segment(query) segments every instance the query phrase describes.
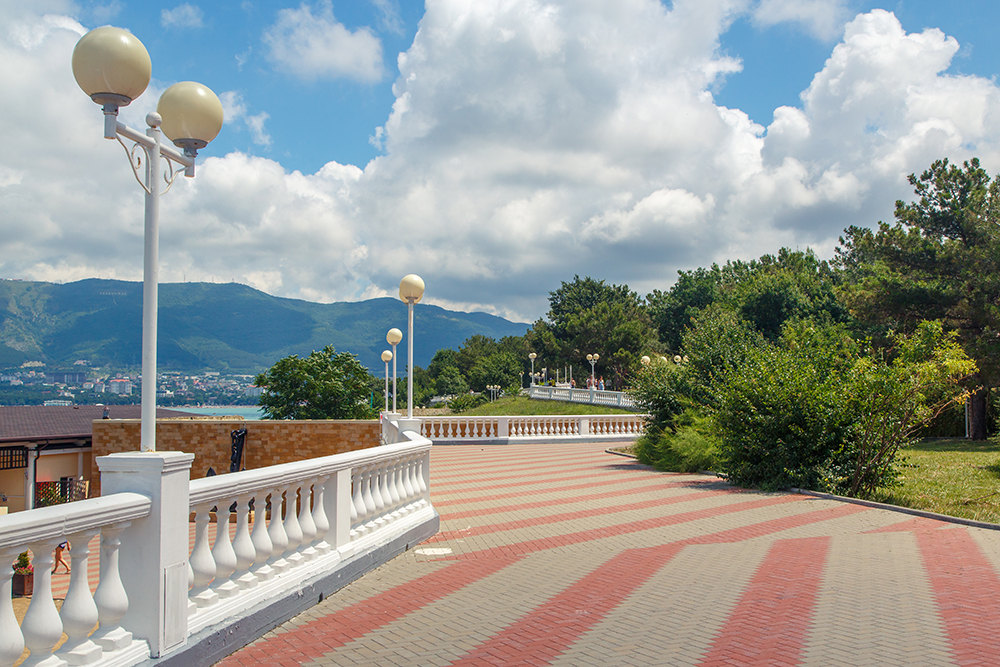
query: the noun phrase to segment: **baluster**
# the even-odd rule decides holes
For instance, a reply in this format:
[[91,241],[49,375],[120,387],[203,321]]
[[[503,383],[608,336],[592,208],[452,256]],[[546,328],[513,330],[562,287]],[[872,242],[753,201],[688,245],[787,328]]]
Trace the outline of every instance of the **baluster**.
[[62,667],[66,662],[53,656],[53,648],[62,636],[63,630],[61,618],[53,600],[51,587],[52,569],[54,561],[52,551],[63,538],[59,537],[49,541],[33,543],[28,545],[34,556],[34,588],[30,604],[21,624],[24,643],[30,651],[30,655],[23,665],[38,665],[44,662],[46,667]]
[[103,653],[102,648],[88,637],[98,621],[98,609],[89,587],[88,572],[90,549],[89,544],[91,539],[99,533],[95,529],[86,533],[79,533],[69,536],[71,547],[71,575],[69,587],[60,612],[64,631],[68,638],[56,655],[73,665],[86,665],[98,660]]
[[381,468],[381,473],[380,490],[382,494],[384,506],[383,518],[388,522],[392,519],[391,515],[394,508],[394,502],[392,497],[391,488],[393,486],[392,479],[393,463],[390,461],[383,461]]
[[415,490],[411,482],[412,474],[412,458],[403,458],[401,465],[401,479],[404,491],[402,498],[404,505],[403,511],[408,512],[413,510],[413,503],[415,494]]
[[398,519],[401,515],[399,511],[399,506],[400,498],[396,486],[396,481],[397,459],[386,462],[385,483],[387,500],[386,505],[386,512],[390,520]]
[[382,463],[377,464],[375,475],[372,484],[372,492],[376,505],[376,512],[377,516],[375,521],[377,525],[384,526],[388,521],[387,514],[387,496],[385,480],[385,465],[383,461]]
[[375,475],[375,465],[370,465],[365,467],[364,478],[364,488],[363,495],[367,511],[365,528],[369,532],[374,531],[380,524],[377,523],[381,509],[379,505],[381,501],[380,495],[377,490],[377,478]]
[[124,522],[103,527],[101,536],[100,581],[94,595],[94,600],[98,610],[98,629],[91,637],[106,653],[128,647],[132,641],[132,633],[120,627],[119,622],[128,610],[129,603],[126,591],[120,577],[119,563],[120,534],[131,522]]
[[416,503],[417,506],[423,506],[427,504],[426,494],[428,489],[424,477],[424,468],[427,460],[425,455],[418,455],[415,466],[416,474],[417,489],[420,497]]
[[405,506],[407,497],[405,487],[403,483],[404,471],[403,467],[404,463],[401,458],[396,460],[394,467],[394,473],[393,482],[394,480],[393,492],[396,499],[396,513],[400,516],[406,513]]
[[256,586],[258,582],[257,578],[249,570],[254,563],[256,554],[254,545],[249,532],[249,511],[250,494],[245,494],[238,497],[237,502],[237,521],[232,546],[236,559],[235,571],[230,579],[241,589],[248,589]]
[[419,506],[420,487],[418,479],[418,456],[411,456],[407,461],[407,472],[408,479],[412,492],[409,497],[410,500],[409,509],[417,509]]
[[310,478],[301,488],[301,498],[298,519],[302,534],[301,543],[301,554],[307,560],[314,560],[319,554],[313,546],[317,533],[317,527],[313,520],[313,506],[315,502],[312,487],[316,480]]
[[316,480],[314,485],[313,502],[313,521],[316,532],[313,548],[320,554],[325,554],[329,552],[332,547],[325,539],[329,532],[330,528],[329,518],[326,513],[325,506],[325,501],[326,487],[331,475],[324,475]]
[[285,498],[285,515],[284,528],[288,541],[284,556],[293,568],[304,562],[304,558],[299,552],[299,548],[302,542],[302,531],[297,518],[297,493],[299,485],[295,482],[284,486]]
[[9,566],[23,549],[15,548],[0,549],[0,665],[13,665],[20,657],[24,649],[24,640],[13,610],[12,599],[12,586],[13,570]]
[[209,588],[216,574],[216,565],[210,545],[209,528],[211,503],[205,503],[195,506],[195,521],[196,525],[195,542],[189,561],[193,576],[193,586],[188,595],[199,608],[213,604],[218,601],[218,594]]
[[276,488],[271,491],[271,517],[269,523],[268,535],[272,544],[272,554],[268,562],[277,574],[281,574],[292,566],[283,556],[288,544],[288,538],[285,532],[282,514],[283,495],[281,489]]
[[350,540],[355,540],[365,533],[365,529],[364,524],[367,513],[367,509],[362,494],[362,473],[360,468],[354,468],[352,471],[352,491]]
[[266,581],[274,578],[275,572],[267,563],[272,554],[273,547],[267,529],[267,519],[266,499],[268,494],[266,489],[257,489],[254,495],[254,522],[251,540],[254,551],[254,561],[251,571],[259,581]]
[[236,570],[238,561],[229,533],[230,512],[229,508],[232,499],[224,499],[219,501],[216,510],[216,531],[215,542],[211,552],[216,566],[214,589],[221,598],[230,597],[238,592],[239,585],[229,579]]

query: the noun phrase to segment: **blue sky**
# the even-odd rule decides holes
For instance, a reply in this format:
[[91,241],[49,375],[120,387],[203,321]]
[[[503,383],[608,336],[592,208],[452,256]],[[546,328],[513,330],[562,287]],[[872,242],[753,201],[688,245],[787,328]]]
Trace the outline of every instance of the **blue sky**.
[[435,0],[166,2],[38,0],[30,4],[0,0],[0,83],[6,92],[0,112],[0,278],[66,281],[89,277],[141,279],[141,195],[118,148],[100,138],[101,112],[75,87],[68,64],[73,45],[85,31],[106,23],[127,28],[145,43],[154,65],[151,89],[122,113],[122,120],[139,128],[162,90],[178,80],[200,80],[221,95],[228,116],[221,134],[201,155],[198,178],[179,183],[162,199],[161,281],[238,281],[280,296],[329,302],[395,294],[401,275],[422,274],[430,303],[531,321],[545,313],[547,293],[578,273],[629,285],[641,293],[669,287],[678,271],[794,246],[829,258],[844,227],[891,219],[893,202],[910,194],[905,177],[944,156],[959,161],[977,155],[992,174],[1000,170],[1000,92],[996,84],[1000,3],[982,0],[872,2],[853,0]]

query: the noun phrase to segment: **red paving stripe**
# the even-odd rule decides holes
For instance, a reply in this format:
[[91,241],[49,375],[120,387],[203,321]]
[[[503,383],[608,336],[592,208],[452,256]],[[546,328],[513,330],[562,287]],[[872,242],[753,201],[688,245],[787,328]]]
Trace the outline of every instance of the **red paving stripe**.
[[[554,479],[566,479],[561,474],[565,472],[578,472],[589,471],[591,478],[604,474],[606,470],[592,465],[583,465],[561,466],[556,469],[550,469],[532,473],[518,473],[507,476],[477,477],[471,474],[469,481],[444,483],[440,482],[445,488],[447,492],[457,492],[459,487],[474,490],[479,489],[482,482],[496,482],[505,481],[511,485],[516,485],[518,480],[542,477],[548,477]],[[525,482],[522,484],[538,484],[538,480],[531,482]]]
[[[541,517],[515,519],[510,521],[471,527],[465,529],[440,532],[427,541],[437,542],[536,526],[634,511],[699,500],[722,495],[732,495],[730,490],[713,490],[711,491],[697,491],[683,495],[652,499],[647,501],[622,504],[609,507],[601,507],[549,515]],[[598,494],[594,496],[581,497],[580,500],[591,500],[608,494]],[[449,516],[442,516],[447,520],[453,518]]]
[[[495,467],[502,470],[531,468],[546,463],[564,463],[566,459],[566,451],[556,455],[522,456],[515,455],[485,459],[470,458],[469,463],[451,464],[438,462],[432,458],[431,467],[432,472],[443,473],[450,477],[454,473],[478,474],[482,472],[484,466]],[[574,452],[574,460],[578,462],[589,459],[596,460],[607,457],[603,450],[597,451],[592,450],[585,452]]]
[[[521,482],[511,482],[489,486],[472,486],[461,489],[454,489],[450,487],[440,488],[434,488],[434,480],[432,476],[432,495],[456,495],[463,494],[463,498],[441,501],[442,505],[469,502],[472,501],[466,496],[480,492],[499,489],[508,489],[529,486],[535,486],[586,479],[593,480],[599,479],[603,480],[609,478],[607,472],[591,468],[589,474],[569,476]],[[628,475],[622,475],[622,481],[629,479]],[[591,481],[589,486],[594,487],[598,482]],[[435,507],[439,504],[436,500]]]
[[[459,561],[458,565],[444,568],[302,625],[237,652],[218,664],[223,667],[237,667],[241,665],[274,665],[275,655],[293,665],[319,657],[496,572],[534,551],[584,541],[585,535],[594,540],[634,531],[627,528],[620,530],[596,530],[516,544],[450,558]],[[653,548],[630,550],[647,558],[664,563],[686,544],[719,542],[756,537],[773,532],[825,520],[868,509],[860,506],[848,505],[832,510],[821,510],[775,520]],[[791,501],[801,501],[802,497],[788,496],[738,504],[738,509],[743,510]],[[700,513],[708,516],[737,511],[730,506]],[[606,588],[607,566],[598,570]],[[651,521],[644,521],[637,530],[649,529]],[[564,650],[567,643],[558,643],[557,652]],[[580,622],[575,627],[586,629]]]
[[1000,581],[996,572],[966,529],[916,532],[915,536],[948,636],[956,663],[962,666],[992,666],[997,664],[1000,647],[1000,612],[997,607],[997,601],[1000,597]]
[[[564,651],[577,639],[600,621],[687,545],[726,542],[751,538],[867,510],[856,505],[783,518],[655,547],[628,550],[613,559],[452,664],[469,665],[546,664]],[[820,582],[822,567],[815,567],[818,562],[825,561],[830,537],[779,540],[760,569],[764,574],[756,578],[744,596],[744,604],[756,607],[746,615],[758,625],[753,628],[760,645],[749,650],[767,649],[758,659],[746,662],[724,658],[720,665],[783,665],[771,655],[776,650],[782,654],[801,653],[804,639]],[[800,608],[808,609],[809,616],[784,618],[788,609],[798,613]],[[731,642],[746,646],[737,632]],[[769,628],[774,637],[767,638],[760,628]],[[796,600],[785,600],[786,595],[794,596]],[[752,588],[755,583],[763,593]],[[737,629],[746,625],[745,619]]]
[[495,558],[458,563],[398,586],[338,611],[314,620],[240,651],[216,664],[220,667],[238,667],[242,665],[273,665],[277,656],[295,666],[334,650],[487,576],[492,574],[515,562],[519,558]]
[[938,520],[921,517],[917,517],[867,531],[864,533],[866,534],[897,532],[916,532],[952,528],[956,527],[956,525]]
[[458,666],[512,665],[517,664],[546,664],[564,651],[574,641],[598,622],[681,550],[681,546],[669,545],[665,548],[629,550],[615,557],[575,583],[452,664]]
[[704,667],[797,665],[802,656],[809,627],[812,618],[831,539],[827,536],[776,541],[772,547],[709,651],[699,664]]
[[[645,520],[521,542],[499,547],[467,552],[444,557],[440,560],[458,560],[482,558],[493,552],[521,555],[538,551],[663,527],[691,521],[791,502],[809,502],[798,496],[775,497]],[[677,542],[673,544],[705,544],[735,542],[750,539],[801,526],[839,518],[871,509],[860,505],[844,504],[838,507],[821,509],[731,529]]]
[[[547,507],[551,507],[579,502],[634,495],[684,486],[689,483],[678,481],[668,483],[650,484],[646,486],[633,486],[629,488],[582,496],[565,497],[526,503],[452,513],[441,514],[442,520],[455,520],[492,514],[512,512]],[[577,489],[594,489],[594,484],[578,485]],[[467,503],[477,502],[470,498]],[[520,498],[525,494],[515,494]]]
[[[434,500],[433,504],[437,508],[461,504],[468,504],[490,502],[514,498],[522,498],[528,495],[536,495],[540,496],[583,489],[591,489],[596,486],[592,481],[587,483],[564,486],[558,486],[550,485],[533,493],[526,493],[522,491],[503,494],[496,494],[478,497],[466,497],[447,500]],[[709,479],[688,478],[669,483],[677,486],[710,484],[719,481],[713,478]],[[636,483],[633,476],[624,475],[620,478],[611,478],[609,482],[600,484],[607,487]],[[662,473],[656,476],[651,476],[642,480],[654,483],[665,475]]]

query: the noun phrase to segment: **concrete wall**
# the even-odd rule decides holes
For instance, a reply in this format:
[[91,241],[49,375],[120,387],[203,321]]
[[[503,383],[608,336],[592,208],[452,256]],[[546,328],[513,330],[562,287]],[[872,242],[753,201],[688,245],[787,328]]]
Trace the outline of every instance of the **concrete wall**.
[[22,511],[25,506],[25,469],[22,468],[0,471],[0,494],[7,495],[7,502],[0,501],[0,506],[4,506],[8,508],[10,512]]
[[[161,419],[157,421],[156,444],[157,451],[182,451],[196,455],[191,470],[191,479],[203,478],[211,466],[219,474],[227,473],[230,467],[231,431],[241,428],[247,428],[244,462],[246,469],[256,469],[277,464],[324,456],[378,446],[380,441],[380,423],[376,420],[306,420],[246,421],[239,419]],[[140,445],[140,420],[94,420],[93,425],[92,459],[115,452],[139,451]],[[100,495],[100,475],[95,466],[91,476],[91,496]]]
[[36,482],[51,481],[57,481],[64,477],[78,478],[82,476],[86,480],[92,479],[92,460],[91,451],[75,450],[60,450],[50,451],[42,450],[37,463]]

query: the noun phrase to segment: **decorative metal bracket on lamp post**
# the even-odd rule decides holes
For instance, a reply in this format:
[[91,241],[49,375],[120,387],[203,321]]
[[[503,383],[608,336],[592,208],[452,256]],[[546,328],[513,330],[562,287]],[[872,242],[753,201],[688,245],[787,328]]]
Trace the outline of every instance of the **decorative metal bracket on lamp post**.
[[393,413],[397,413],[397,405],[396,401],[397,391],[397,385],[396,346],[402,339],[402,332],[396,328],[392,328],[387,333],[386,338],[387,342],[392,346],[393,376]]
[[401,279],[399,291],[400,298],[408,305],[408,372],[407,387],[408,391],[407,400],[407,419],[412,419],[413,391],[413,306],[421,300],[425,287],[424,282],[418,275],[410,274]]
[[[181,172],[188,177],[194,177],[197,152],[215,138],[221,129],[224,117],[222,105],[217,96],[208,88],[195,82],[181,82],[170,87],[161,95],[156,111],[146,115],[147,128],[145,135],[117,121],[118,109],[129,104],[144,92],[151,78],[151,60],[142,42],[125,29],[106,26],[91,30],[79,40],[72,55],[72,69],[77,83],[92,100],[102,106],[105,117],[104,138],[118,141],[125,150],[136,179],[145,191],[141,419],[141,451],[155,451],[157,314],[158,288],[158,236],[161,157],[168,161],[163,175],[167,191]],[[166,135],[183,153],[162,143],[162,135]],[[131,148],[122,141],[122,137],[134,143]]]

